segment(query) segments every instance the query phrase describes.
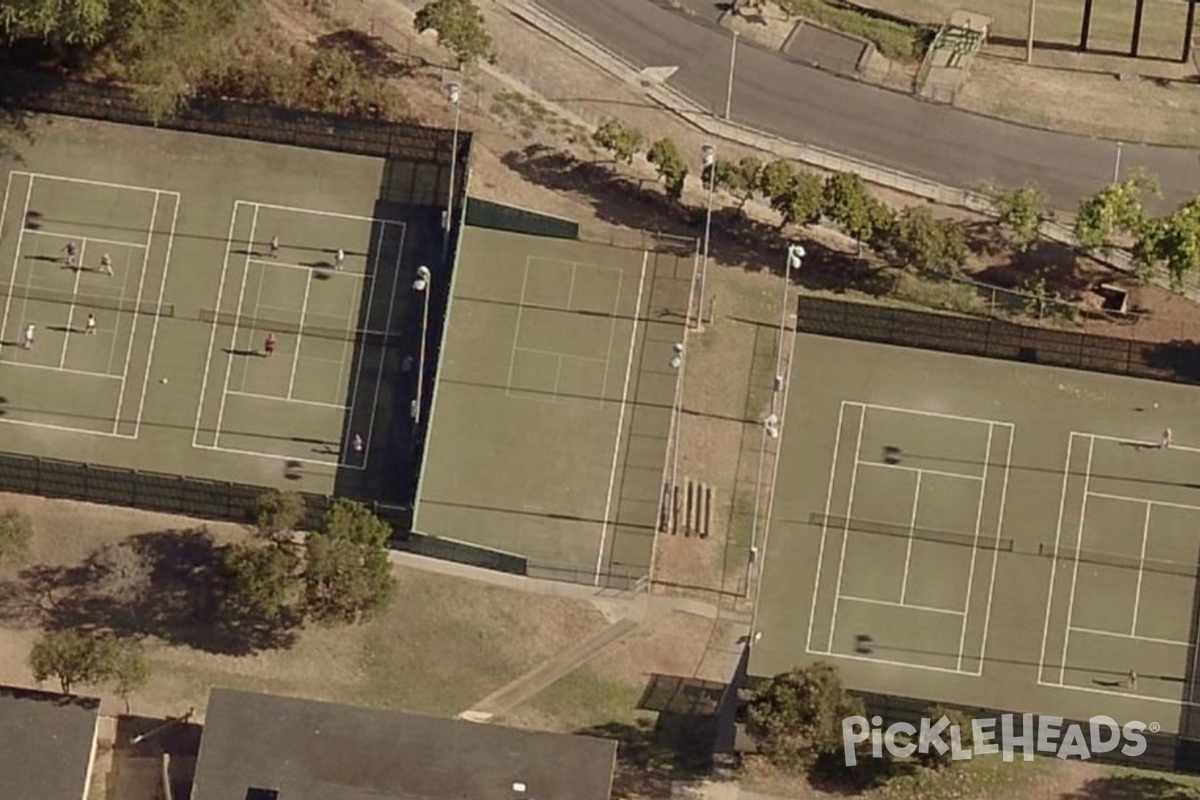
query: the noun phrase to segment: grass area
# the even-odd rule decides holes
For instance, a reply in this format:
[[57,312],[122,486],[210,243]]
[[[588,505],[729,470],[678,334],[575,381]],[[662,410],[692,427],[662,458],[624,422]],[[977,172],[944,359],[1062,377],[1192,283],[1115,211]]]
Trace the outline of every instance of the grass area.
[[[720,554],[718,568],[723,570],[728,574],[740,573],[745,571],[751,537],[754,529],[754,514],[755,508],[754,487],[752,483],[735,492],[732,503],[732,510],[726,537],[726,551]],[[739,557],[733,558],[725,557],[737,553]],[[766,513],[763,508],[759,513]]]
[[1140,798],[1144,800],[1194,800],[1200,797],[1200,777],[1126,768],[1109,768],[1102,776],[1091,779],[1085,783],[1083,796],[1102,798]]
[[898,277],[891,295],[892,299],[929,308],[978,315],[987,313],[987,306],[976,289],[966,284],[929,280],[907,273],[901,273]]
[[[606,677],[590,666],[583,666],[554,683],[512,714],[515,723],[536,721],[537,727],[566,732],[578,731],[612,724],[636,726],[640,720],[652,720],[655,714],[636,709],[643,690],[640,684]],[[501,723],[510,721],[502,718]]]
[[489,111],[493,116],[507,120],[516,124],[523,138],[530,139],[540,130],[552,137],[565,137],[573,141],[585,141],[589,139],[588,133],[584,128],[562,119],[539,102],[516,91],[502,90],[493,95]]
[[878,51],[889,59],[904,62],[920,61],[931,38],[926,28],[920,25],[908,24],[871,16],[850,8],[833,5],[822,0],[793,0],[789,4],[795,14],[836,30],[864,38],[874,43]]

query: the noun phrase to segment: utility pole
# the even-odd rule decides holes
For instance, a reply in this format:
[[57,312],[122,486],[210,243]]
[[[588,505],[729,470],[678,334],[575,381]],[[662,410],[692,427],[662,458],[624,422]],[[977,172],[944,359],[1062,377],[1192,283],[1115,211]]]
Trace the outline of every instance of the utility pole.
[[724,119],[729,121],[731,114],[731,108],[733,89],[736,52],[739,33],[734,30],[732,40],[728,73],[727,92],[724,113]]
[[1028,19],[1028,29],[1027,42],[1026,63],[1032,63],[1033,58],[1035,31],[1036,5],[1038,0],[1030,0]]

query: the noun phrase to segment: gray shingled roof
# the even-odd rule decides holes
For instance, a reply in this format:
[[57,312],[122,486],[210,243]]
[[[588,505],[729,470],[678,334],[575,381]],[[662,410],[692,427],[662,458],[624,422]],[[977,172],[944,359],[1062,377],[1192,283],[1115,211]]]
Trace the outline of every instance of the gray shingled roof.
[[81,800],[86,789],[99,711],[100,700],[0,686],[0,796],[7,800]]

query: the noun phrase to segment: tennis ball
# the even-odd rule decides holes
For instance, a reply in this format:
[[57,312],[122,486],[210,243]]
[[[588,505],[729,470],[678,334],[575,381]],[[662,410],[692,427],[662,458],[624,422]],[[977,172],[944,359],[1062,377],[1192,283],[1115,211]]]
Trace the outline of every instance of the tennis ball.
[[169,380],[170,379],[163,377],[165,378],[160,379],[160,384],[168,384]]

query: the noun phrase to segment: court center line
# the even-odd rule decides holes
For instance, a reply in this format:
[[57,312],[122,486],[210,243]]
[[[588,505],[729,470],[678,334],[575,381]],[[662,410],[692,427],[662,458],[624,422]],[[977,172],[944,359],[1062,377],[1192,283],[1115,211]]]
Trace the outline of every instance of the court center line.
[[1145,571],[1145,558],[1147,547],[1151,514],[1153,507],[1153,503],[1145,502],[1145,516],[1140,549],[1138,573],[1130,632],[1132,636],[1136,637],[1142,584]]
[[[385,363],[390,340],[385,338],[380,347],[379,362],[376,372],[375,384],[371,404],[371,409],[368,421],[362,467],[366,468],[370,460],[371,446]],[[391,290],[384,323],[389,330],[392,326],[396,297],[399,286],[399,280],[406,236],[406,226],[400,226],[400,241],[392,267],[393,273]],[[342,454],[346,453],[346,446],[352,433],[348,430],[344,432]],[[368,307],[368,314],[372,311]]]
[[835,590],[834,605],[827,644],[825,652],[831,653],[835,631],[844,570],[844,565],[849,535],[849,528],[853,513],[853,506],[858,467],[860,461],[861,447],[867,411],[866,405],[858,404],[862,410],[861,412],[854,455],[854,466],[851,477],[845,523],[843,527],[842,539]]
[[1073,449],[1076,433],[1072,431],[1068,436],[1068,446],[1063,471],[1063,476],[1060,500],[1060,504],[1055,533],[1054,556],[1051,563],[1050,579],[1046,604],[1046,610],[1042,641],[1038,675],[1040,680],[1045,671],[1049,628],[1051,619],[1060,549],[1062,529],[1073,454]]
[[1088,456],[1084,476],[1083,500],[1081,504],[1080,515],[1075,543],[1074,565],[1071,583],[1071,589],[1068,603],[1065,633],[1060,662],[1060,684],[1065,681],[1066,660],[1072,627],[1073,611],[1078,578],[1078,574],[1082,551],[1082,536],[1085,522],[1088,494],[1094,453],[1095,437],[1089,437]]
[[595,570],[594,585],[599,587],[601,572],[609,525],[609,519],[616,482],[616,476],[627,405],[628,393],[636,347],[638,323],[642,310],[642,300],[649,257],[649,251],[643,251],[643,255],[638,290],[632,317],[630,341],[619,411],[611,465]]
[[602,359],[586,356],[581,356],[536,348],[519,347],[515,349],[525,352],[562,358],[569,358],[599,363],[609,363],[609,358]]
[[128,344],[124,366],[122,372],[122,381],[117,400],[114,423],[114,434],[119,430],[130,362],[133,348],[136,341],[136,333],[138,321],[144,290],[146,274],[148,267],[149,245],[152,240],[160,202],[161,198],[160,194],[156,191],[150,224],[146,242],[147,246],[143,254],[139,282],[130,334],[130,340]]
[[812,643],[812,634],[815,621],[819,589],[822,576],[823,564],[828,528],[828,521],[831,509],[833,490],[837,469],[838,455],[846,405],[846,401],[842,401],[839,406],[838,418],[831,461],[824,514],[822,520],[821,533],[816,568],[806,641],[806,649],[810,648]]
[[[133,249],[145,249],[147,245],[134,242],[107,239],[89,236],[87,237],[82,237],[75,234],[34,230],[29,233],[38,236],[58,239],[75,240],[84,240],[100,244]],[[82,265],[82,258],[79,263]]]
[[512,379],[515,368],[515,362],[520,339],[522,313],[525,306],[524,300],[526,291],[529,272],[529,263],[531,257],[527,256],[523,274],[520,297],[517,308],[513,344],[508,372],[506,380],[506,389],[512,390]]
[[[236,351],[239,327],[245,296],[245,291],[249,273],[250,257],[247,253],[243,266],[243,274],[239,294],[238,304],[235,313],[230,349]],[[229,352],[214,436],[214,447],[219,446],[220,437],[233,362],[236,356]],[[248,241],[247,250],[253,249],[259,210],[259,206],[255,204],[252,220],[252,225]],[[219,307],[218,312],[214,317],[219,317]]]
[[168,235],[168,243],[163,263],[162,274],[157,300],[149,347],[135,424],[134,435],[135,440],[140,434],[140,428],[142,420],[149,379],[151,374],[156,345],[157,333],[161,319],[162,305],[169,273],[170,262],[181,198],[176,194],[171,226]]
[[82,238],[80,248],[78,265],[75,270],[72,292],[72,299],[69,306],[68,318],[66,323],[59,363],[59,370],[64,368],[70,340],[74,330],[73,319],[77,308],[75,299],[78,295],[79,286],[83,269],[84,255],[86,248],[87,238]]
[[[1000,553],[998,549],[992,547],[991,552],[992,563],[989,580],[989,586],[980,653],[980,664],[974,675],[981,676],[986,657],[991,615],[996,581],[996,575]],[[1004,513],[1007,500],[1007,492],[1011,468],[1011,461],[1013,446],[1015,438],[1015,426],[1009,423],[997,423],[1007,427],[1009,434],[1004,470],[1004,479],[1002,487],[995,539],[999,542],[1003,536]]]
[[1108,631],[1083,627],[1071,626],[1070,631],[1077,633],[1130,640],[1188,648],[1196,647],[1192,643],[1146,636],[1136,636],[1120,632]]
[[[5,301],[3,321],[0,330],[0,353],[3,349],[3,342],[7,336],[7,324],[9,317],[14,289],[20,260],[33,185],[33,180],[30,176],[20,218],[20,224],[9,282],[9,290]],[[20,337],[20,330],[16,335]]]
[[[609,319],[610,323],[610,329],[604,362],[605,366],[600,394],[597,407],[603,407],[607,397],[607,388],[611,369],[613,350],[616,338],[616,324],[623,287],[623,271],[615,270],[617,278],[617,287],[614,298]],[[592,264],[588,268],[597,269]]]
[[869,466],[904,471],[921,473],[930,475],[981,482],[983,478],[979,476],[968,475],[957,473],[941,471],[896,464],[891,464],[875,461],[858,461],[859,465],[864,466]]
[[988,424],[988,435],[985,452],[983,477],[979,487],[979,495],[976,520],[972,541],[971,558],[968,574],[968,581],[960,632],[960,639],[956,664],[957,668],[962,669],[963,652],[973,593],[973,584],[979,552],[979,544],[980,532],[987,490],[987,480],[990,468],[992,447],[994,438],[995,424]]
[[231,396],[235,396],[266,400],[277,402],[344,410],[348,408],[346,404],[324,403],[326,402],[304,400],[250,392],[238,390],[230,390],[227,394]]
[[1151,505],[1195,511],[1200,511],[1200,506],[1154,500],[1144,498],[1089,491],[1087,495],[1091,498],[1100,498],[1133,503],[1138,504],[1150,503]]
[[878,599],[847,595],[842,595],[841,598],[848,601],[897,608],[911,609],[917,611],[956,616],[960,617],[964,616],[964,612],[957,610],[940,608]]
[[[113,335],[107,360],[106,361],[106,371],[111,374],[115,374],[114,362],[117,352],[117,347],[119,340],[119,334],[122,318],[121,313],[114,314],[114,319],[112,327],[113,331]],[[126,261],[119,297],[122,303],[126,295],[129,285],[129,280],[133,273],[128,266],[128,261]]]
[[229,258],[231,254],[234,232],[242,201],[235,200],[227,237],[227,241],[218,288],[216,303],[210,334],[207,357],[203,374],[192,443],[194,447],[199,447],[198,435],[205,403],[209,374],[215,350],[215,342],[221,307],[226,280]]
[[312,275],[310,271],[306,280],[302,304],[301,314],[295,341],[294,352],[287,390],[287,399],[292,399],[295,379],[302,341],[305,318],[307,313],[312,283]]
[[910,521],[906,538],[906,553],[903,571],[900,604],[904,605],[906,601],[909,572],[914,539],[914,533],[918,511],[921,486],[922,472],[916,471],[915,486],[911,508]]

